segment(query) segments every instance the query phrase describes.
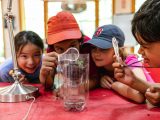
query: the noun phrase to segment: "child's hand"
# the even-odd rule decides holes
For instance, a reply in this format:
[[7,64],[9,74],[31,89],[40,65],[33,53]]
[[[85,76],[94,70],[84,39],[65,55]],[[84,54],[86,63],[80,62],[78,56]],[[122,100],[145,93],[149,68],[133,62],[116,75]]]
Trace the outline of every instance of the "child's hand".
[[111,89],[111,86],[114,81],[112,78],[106,75],[102,77],[101,77],[100,81],[100,85],[102,88],[106,88]]
[[53,78],[55,74],[55,69],[57,65],[57,60],[58,54],[55,52],[51,52],[46,54],[45,55],[42,60],[42,64],[39,77],[40,78],[40,82],[45,85],[45,89],[49,89],[53,87]]
[[[156,105],[160,105],[160,84],[155,85],[157,86],[152,86],[149,88],[147,90],[145,94],[146,97],[148,101],[152,104],[158,106]],[[158,85],[159,85],[159,86],[158,87]]]
[[43,58],[42,62],[41,73],[44,75],[46,75],[51,71],[56,68],[57,64],[57,58],[58,54],[55,52],[51,52],[46,54],[45,55]]
[[129,86],[133,84],[134,80],[135,78],[136,80],[136,77],[133,72],[132,72],[130,68],[126,67],[125,67],[121,64],[117,62],[113,63],[112,65],[114,68],[114,76],[116,79],[117,80],[125,84],[129,85]]
[[[20,78],[18,79],[20,83],[28,83],[28,81],[26,77],[25,79],[25,75],[21,74],[18,76]],[[13,76],[14,74],[14,70],[10,70],[9,73],[9,75]]]
[[112,64],[112,65],[114,69],[114,76],[116,79],[117,80],[125,84],[130,85],[131,85],[134,77],[135,77],[133,73],[130,69],[131,68],[125,67],[125,66],[121,58],[119,63],[118,61],[117,63],[116,59],[116,57],[114,54],[113,58],[115,62]]

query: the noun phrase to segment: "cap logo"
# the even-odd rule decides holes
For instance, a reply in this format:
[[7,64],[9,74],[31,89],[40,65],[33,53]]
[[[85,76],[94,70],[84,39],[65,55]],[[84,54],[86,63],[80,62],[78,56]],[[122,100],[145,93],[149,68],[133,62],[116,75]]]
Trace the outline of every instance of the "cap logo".
[[98,30],[96,32],[94,36],[98,36],[97,37],[100,35],[103,30],[102,28],[98,28]]

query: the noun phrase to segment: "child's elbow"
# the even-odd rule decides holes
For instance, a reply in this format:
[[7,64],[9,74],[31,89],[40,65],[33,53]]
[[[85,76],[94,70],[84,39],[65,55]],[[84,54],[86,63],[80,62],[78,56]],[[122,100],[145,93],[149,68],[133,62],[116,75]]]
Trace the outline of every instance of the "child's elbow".
[[137,95],[135,98],[135,102],[139,103],[140,104],[145,102],[145,97],[141,94]]

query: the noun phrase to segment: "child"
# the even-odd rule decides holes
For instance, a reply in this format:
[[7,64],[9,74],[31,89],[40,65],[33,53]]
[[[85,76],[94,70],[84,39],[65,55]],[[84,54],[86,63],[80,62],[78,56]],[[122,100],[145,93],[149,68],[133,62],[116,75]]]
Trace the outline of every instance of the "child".
[[[86,42],[92,45],[92,49],[91,51],[93,60],[95,63],[98,68],[99,66],[100,79],[100,83],[101,87],[106,88],[112,89],[116,91],[123,96],[134,101],[138,103],[140,103],[144,102],[144,96],[138,91],[120,82],[116,81],[116,80],[114,77],[114,69],[112,66],[113,61],[114,49],[112,45],[112,38],[114,37],[117,39],[119,47],[123,47],[125,39],[124,34],[120,28],[114,25],[105,25],[100,27],[99,27],[94,34],[92,39]],[[141,76],[144,80],[145,79],[145,75],[143,73],[142,69],[134,69],[134,71],[136,71],[140,72]],[[133,58],[133,54],[132,56],[132,61],[136,59],[137,58]],[[126,62],[128,62],[127,60]]]
[[[17,63],[19,68],[19,70],[22,74],[20,81],[22,82],[39,83],[39,75],[41,64],[41,60],[44,46],[43,43],[42,39],[34,32],[30,31],[21,31],[23,32],[19,32],[15,37],[15,50],[17,59]],[[12,59],[7,59],[4,63],[0,65],[0,78],[2,82],[14,82],[14,79],[13,79],[11,74],[13,73],[13,63]]]
[[[57,59],[57,53],[60,54],[66,51],[68,48],[73,47],[77,48],[80,52],[81,53],[89,53],[89,49],[88,51],[84,50],[84,47],[82,50],[81,44],[82,44],[84,39],[83,38],[77,22],[73,15],[70,12],[64,11],[57,13],[57,15],[50,18],[48,22],[48,35],[47,42],[49,46],[46,54],[43,59],[42,63],[42,67],[40,73],[40,79],[41,83],[45,85],[45,87],[49,89],[53,87],[54,79],[56,73]],[[90,89],[95,87],[97,84],[96,77],[94,71],[95,70],[96,70],[92,61],[90,61],[90,66],[93,67],[89,69],[93,71],[90,71],[90,79],[93,79],[88,82],[90,82],[89,87],[90,85]]]
[[[160,52],[158,52],[160,48],[160,1],[158,0],[147,0],[147,2],[146,0],[137,12],[136,12],[132,21],[132,32],[136,40],[140,45],[139,51],[138,51],[142,56],[144,59],[144,63],[149,65],[149,67],[160,67],[160,59],[159,61],[160,56]],[[156,83],[149,83],[140,79],[139,77],[132,73],[132,71],[127,67],[122,67],[122,65],[116,62],[112,65],[115,69],[115,78],[119,81],[123,82],[123,83],[128,85],[144,94],[149,102],[154,105],[160,105],[160,84]]]

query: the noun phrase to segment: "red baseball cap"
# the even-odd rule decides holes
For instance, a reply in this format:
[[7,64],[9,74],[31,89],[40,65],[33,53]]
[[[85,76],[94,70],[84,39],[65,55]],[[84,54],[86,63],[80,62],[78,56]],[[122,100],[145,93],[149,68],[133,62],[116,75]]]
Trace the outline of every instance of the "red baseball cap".
[[50,18],[48,22],[48,34],[47,43],[50,45],[55,44],[55,43],[70,39],[80,39],[82,35],[77,22],[73,15],[70,12],[66,11],[62,11],[58,13],[57,14],[57,15]]

